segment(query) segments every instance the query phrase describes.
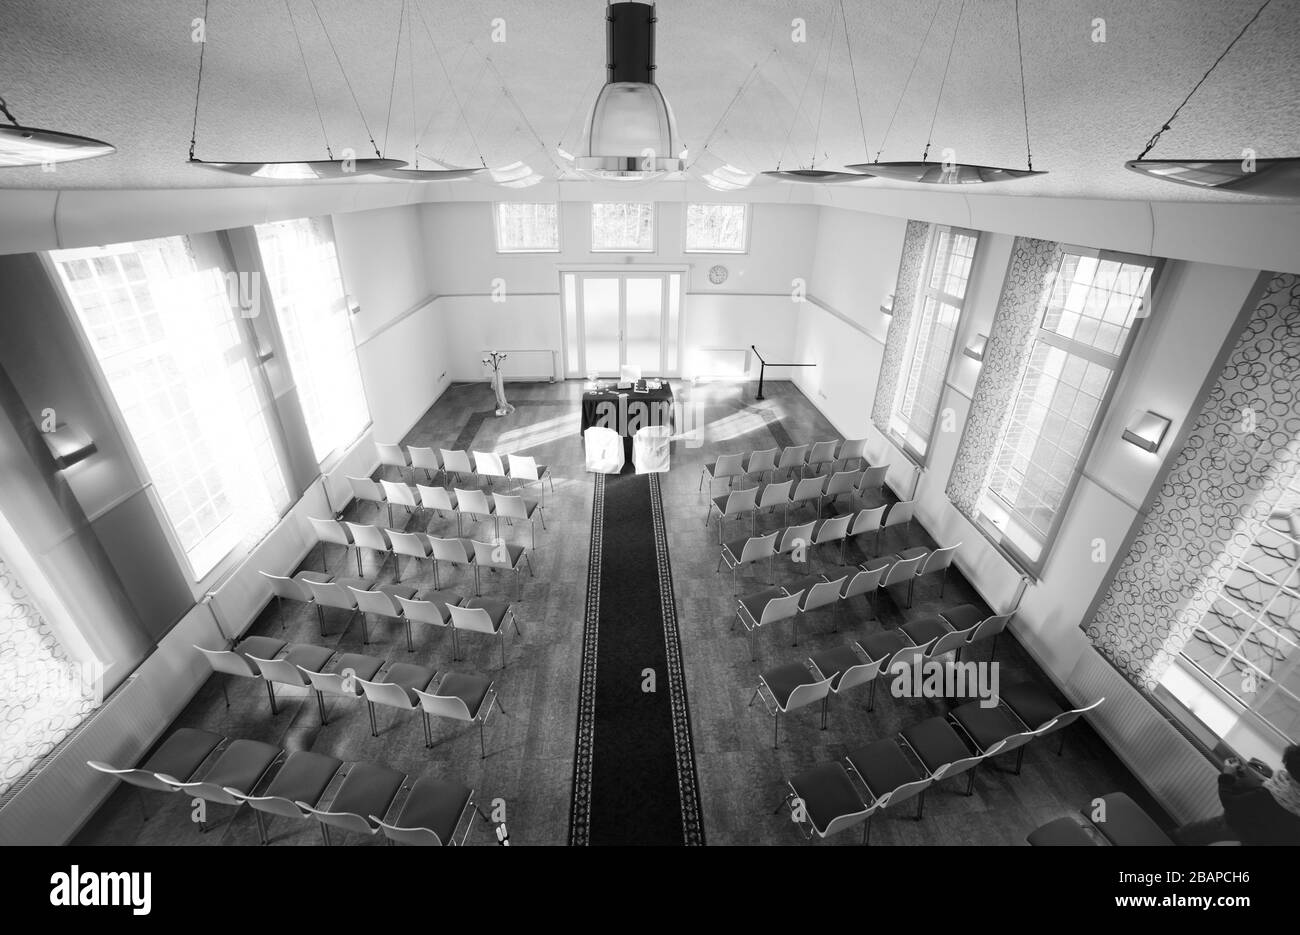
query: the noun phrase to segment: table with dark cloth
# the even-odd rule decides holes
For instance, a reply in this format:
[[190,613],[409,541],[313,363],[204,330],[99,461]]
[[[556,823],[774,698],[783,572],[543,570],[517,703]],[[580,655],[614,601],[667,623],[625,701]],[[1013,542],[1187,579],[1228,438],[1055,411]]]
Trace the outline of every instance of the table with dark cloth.
[[670,386],[665,382],[657,389],[650,389],[642,393],[631,390],[601,390],[584,392],[581,405],[582,410],[581,433],[593,426],[607,427],[621,435],[630,438],[641,428],[651,425],[673,426],[673,394]]

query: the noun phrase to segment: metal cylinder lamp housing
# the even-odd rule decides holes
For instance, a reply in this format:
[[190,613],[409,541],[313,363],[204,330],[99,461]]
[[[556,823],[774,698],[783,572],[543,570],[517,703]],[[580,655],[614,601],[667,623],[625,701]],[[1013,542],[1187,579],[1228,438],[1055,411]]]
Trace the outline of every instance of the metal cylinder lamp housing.
[[580,172],[602,179],[644,179],[682,170],[681,145],[671,107],[655,82],[655,6],[636,2],[620,2],[606,6],[606,82],[596,98],[586,124],[582,146],[575,162]]

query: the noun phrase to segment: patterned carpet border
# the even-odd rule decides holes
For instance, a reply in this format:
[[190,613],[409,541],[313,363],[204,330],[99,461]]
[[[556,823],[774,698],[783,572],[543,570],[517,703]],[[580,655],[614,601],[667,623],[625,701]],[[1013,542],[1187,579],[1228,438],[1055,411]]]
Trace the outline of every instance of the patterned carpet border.
[[593,755],[594,751],[596,676],[600,606],[601,570],[603,548],[605,475],[596,473],[594,488],[583,642],[574,761],[574,776],[570,812],[569,845],[584,846],[589,843],[590,832]]

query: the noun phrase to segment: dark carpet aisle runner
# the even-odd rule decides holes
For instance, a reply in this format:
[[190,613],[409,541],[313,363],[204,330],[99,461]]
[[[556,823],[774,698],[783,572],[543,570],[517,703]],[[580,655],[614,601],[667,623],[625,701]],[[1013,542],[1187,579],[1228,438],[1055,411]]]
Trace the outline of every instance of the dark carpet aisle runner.
[[660,488],[658,475],[596,475],[569,840],[572,845],[701,845],[705,843]]

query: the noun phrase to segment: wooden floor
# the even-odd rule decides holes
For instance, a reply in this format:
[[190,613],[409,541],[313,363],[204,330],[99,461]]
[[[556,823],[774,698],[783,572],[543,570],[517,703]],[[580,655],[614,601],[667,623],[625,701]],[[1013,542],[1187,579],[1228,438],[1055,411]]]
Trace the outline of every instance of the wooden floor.
[[[357,621],[343,633],[344,612],[327,612],[327,635],[322,639],[313,609],[288,606],[284,638],[459,671],[493,674],[508,716],[494,714],[487,726],[487,758],[481,760],[476,728],[435,721],[433,749],[426,749],[418,718],[379,708],[380,737],[372,738],[363,701],[327,700],[329,723],[322,726],[314,696],[280,685],[280,714],[272,716],[262,684],[220,675],[211,677],[171,727],[191,726],[353,760],[380,761],[410,774],[454,777],[475,788],[484,807],[503,803],[512,845],[563,844],[567,834],[593,481],[584,471],[579,429],[580,383],[510,385],[514,414],[497,419],[487,384],[453,385],[402,442],[532,454],[552,468],[556,491],[546,493],[546,532],[538,526],[533,578],[525,578],[519,613],[523,637],[508,636],[504,671],[495,639],[462,639],[466,659],[452,663],[449,638],[441,631],[415,632],[415,653],[407,654],[400,624],[371,618],[371,645],[363,646]],[[714,574],[718,556],[716,521],[705,528],[706,494],[698,489],[701,465],[717,455],[836,437],[822,415],[790,383],[768,383],[766,401],[755,401],[753,384],[679,384],[674,388],[706,439],[700,447],[674,442],[672,471],[661,477],[707,840],[711,844],[801,844],[803,839],[785,811],[773,814],[785,791],[784,777],[947,710],[944,700],[897,698],[878,690],[875,711],[867,712],[867,691],[832,702],[828,730],[820,730],[818,713],[810,708],[782,721],[780,749],[772,748],[772,722],[759,704],[748,707],[760,670],[957,603],[981,601],[959,574],[949,578],[941,600],[938,580],[918,584],[912,607],[905,610],[883,595],[874,614],[863,597],[843,607],[835,634],[827,611],[805,622],[798,648],[790,646],[790,629],[758,633],[758,661],[751,661],[747,635],[736,627],[728,574]],[[911,807],[875,819],[871,844],[1021,844],[1034,827],[1078,809],[1096,795],[1123,790],[1159,814],[1136,781],[1082,721],[1070,728],[1062,757],[1053,741],[1029,747],[1020,777],[985,763],[968,798],[963,776],[929,790],[923,821],[913,821]],[[148,821],[135,790],[122,786],[78,835],[81,844],[257,844],[253,814],[210,804],[206,835],[191,822],[187,798],[147,792]],[[1046,679],[1013,639],[1003,636],[997,647],[1001,683]],[[276,817],[269,825],[273,844],[319,844],[317,823]],[[281,635],[273,603],[248,633]],[[325,559],[335,575],[356,574],[337,547],[329,547]],[[375,505],[349,506],[347,519],[385,523]],[[404,581],[431,588],[431,570],[403,564]],[[467,844],[496,843],[489,827],[477,820]],[[455,529],[455,520],[434,517],[427,528],[438,535]],[[485,581],[485,593],[511,593],[512,581]],[[502,529],[511,541],[527,544],[528,530]],[[472,579],[463,575],[449,586],[472,594]],[[799,572],[778,562],[778,580],[793,580]],[[826,843],[856,844],[860,836],[848,832]],[[908,545],[928,541],[916,523]],[[885,543],[887,552],[904,547],[901,535]],[[225,679],[232,703],[227,709],[218,679]],[[365,557],[366,575],[376,575],[378,561]],[[741,594],[763,585],[742,577]],[[381,581],[394,580],[391,561],[382,568]],[[829,551],[813,567],[834,567]],[[974,659],[988,659],[988,644],[975,649]],[[336,834],[350,844],[382,843]],[[317,550],[303,568],[321,568]],[[761,528],[776,528],[780,518],[765,518]]]

